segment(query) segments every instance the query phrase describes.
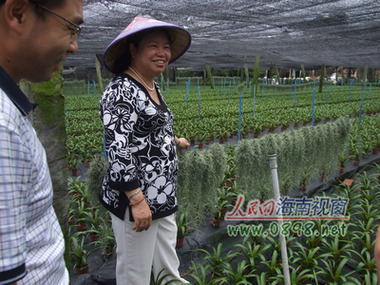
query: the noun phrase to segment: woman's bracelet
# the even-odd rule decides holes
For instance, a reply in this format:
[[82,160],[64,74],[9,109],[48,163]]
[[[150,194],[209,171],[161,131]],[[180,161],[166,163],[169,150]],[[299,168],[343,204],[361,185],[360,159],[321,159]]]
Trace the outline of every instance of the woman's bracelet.
[[130,205],[132,207],[140,203],[144,200],[145,200],[145,197],[142,197],[140,200],[134,203],[130,202],[129,206]]
[[141,188],[138,190],[130,196],[127,198],[130,200],[135,196],[141,192]]

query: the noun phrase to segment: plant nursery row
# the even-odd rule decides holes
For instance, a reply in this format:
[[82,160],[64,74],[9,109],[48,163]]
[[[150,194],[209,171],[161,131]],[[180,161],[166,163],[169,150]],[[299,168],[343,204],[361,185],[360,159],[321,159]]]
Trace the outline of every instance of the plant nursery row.
[[[273,130],[278,127],[285,129],[292,125],[311,124],[338,118],[345,115],[354,116],[377,113],[380,109],[380,87],[376,86],[365,87],[353,86],[325,85],[323,92],[314,94],[314,85],[307,84],[290,87],[273,87],[245,88],[242,92],[238,93],[238,87],[212,89],[206,86],[170,87],[168,95],[164,94],[165,99],[174,114],[174,129],[177,136],[185,137],[194,143],[208,143],[215,140],[224,140],[239,133],[243,136],[251,134],[259,134],[266,130]],[[70,139],[68,149],[72,150],[71,138],[76,137],[74,145],[79,146],[85,144],[84,148],[99,152],[102,152],[102,125],[99,118],[98,107],[100,92],[90,93],[84,82],[82,88],[67,88],[70,93],[65,92],[66,100],[65,106],[67,126],[67,133]]]
[[[380,146],[380,90],[379,86],[325,85],[321,93],[315,92],[313,84],[282,86],[251,86],[245,87],[222,85],[213,89],[206,86],[196,86],[194,81],[194,86],[171,86],[162,93],[175,116],[174,128],[177,136],[184,136],[199,147],[179,154],[180,171],[178,189],[179,211],[177,215],[178,239],[185,238],[185,249],[188,237],[205,228],[216,229],[229,223],[222,218],[234,207],[239,194],[264,201],[271,198],[270,173],[262,171],[268,164],[267,154],[273,150],[278,151],[280,188],[282,196],[289,195],[294,191],[310,198],[314,195],[310,188],[311,182],[317,180],[326,185],[333,183],[318,196],[349,198],[345,216],[350,218],[341,222],[320,220],[309,222],[292,221],[286,236],[291,284],[376,284],[377,280],[373,250],[378,222],[380,167],[374,162],[354,178],[354,185],[347,185],[338,180],[346,168],[377,154]],[[115,243],[109,217],[97,200],[97,189],[105,169],[102,126],[98,113],[100,93],[84,84],[65,89],[66,105],[67,146],[69,154],[69,166],[74,171],[80,163],[88,163],[87,179],[71,177],[69,183],[72,201],[70,214],[72,218],[72,253],[74,266],[81,269],[98,270],[91,265],[91,256],[100,252],[105,262],[113,257]],[[277,234],[263,235],[252,232],[254,227],[271,228],[271,223],[245,222],[241,224],[233,224],[235,232],[228,232],[226,227],[225,236],[210,246],[194,248],[193,259],[183,271],[192,284],[284,284],[283,266],[279,239]],[[202,144],[210,144],[204,149],[200,149]],[[238,136],[242,142],[235,143]],[[157,279],[151,284],[160,284]],[[239,234],[240,239],[233,236]]]

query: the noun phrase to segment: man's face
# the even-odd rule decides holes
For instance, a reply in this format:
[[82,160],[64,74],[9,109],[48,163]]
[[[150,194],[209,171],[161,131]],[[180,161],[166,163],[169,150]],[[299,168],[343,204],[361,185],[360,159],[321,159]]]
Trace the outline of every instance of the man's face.
[[[66,19],[77,25],[83,23],[83,4],[82,0],[66,0],[64,5],[58,8],[52,9],[54,13],[50,12],[38,7],[45,14],[45,19],[41,19],[37,14],[30,29],[26,33],[23,39],[25,48],[21,55],[23,56],[24,68],[22,77],[30,81],[35,82],[47,81],[51,79],[53,72],[59,69],[61,62],[65,60],[68,54],[76,52],[78,48],[77,42],[75,36],[75,26],[61,18],[62,17]],[[60,15],[60,17],[54,14],[55,13]]]

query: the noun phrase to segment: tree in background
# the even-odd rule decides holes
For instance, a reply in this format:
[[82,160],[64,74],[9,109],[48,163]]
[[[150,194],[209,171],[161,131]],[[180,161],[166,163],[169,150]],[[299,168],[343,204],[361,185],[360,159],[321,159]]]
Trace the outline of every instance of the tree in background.
[[255,61],[253,73],[253,80],[252,84],[258,86],[258,82],[260,74],[260,56],[256,56],[255,59]]

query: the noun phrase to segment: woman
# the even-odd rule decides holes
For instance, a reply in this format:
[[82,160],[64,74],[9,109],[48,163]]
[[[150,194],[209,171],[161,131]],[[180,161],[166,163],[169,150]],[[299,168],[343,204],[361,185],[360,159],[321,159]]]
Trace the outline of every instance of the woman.
[[189,148],[187,139],[174,137],[173,128],[173,117],[161,94],[154,77],[163,72],[167,65],[180,57],[189,47],[191,40],[190,34],[184,29],[178,26],[147,18],[137,17],[107,48],[103,56],[103,63],[109,70],[118,75],[107,85],[100,102],[100,113],[103,121],[108,159],[108,169],[103,181],[100,197],[101,202],[111,213],[113,228],[117,245],[117,261],[116,274],[117,284],[149,285],[151,270],[155,277],[167,275],[167,280],[176,280],[178,284],[189,283],[179,276],[179,262],[175,249],[177,228],[174,214],[177,209],[176,189],[177,185],[177,158],[176,149]]

